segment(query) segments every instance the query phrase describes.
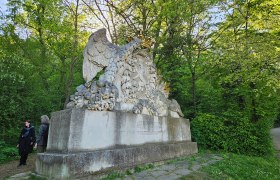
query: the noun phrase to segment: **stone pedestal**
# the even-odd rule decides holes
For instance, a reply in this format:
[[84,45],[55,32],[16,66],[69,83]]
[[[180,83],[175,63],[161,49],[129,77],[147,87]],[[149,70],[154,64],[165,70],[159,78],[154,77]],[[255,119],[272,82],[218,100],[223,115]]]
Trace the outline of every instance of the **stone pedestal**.
[[92,111],[84,109],[69,109],[53,113],[51,119],[47,152],[38,154],[36,162],[36,172],[42,175],[58,179],[76,176],[81,176],[99,171],[107,170],[111,168],[119,168],[133,166],[139,164],[160,161],[184,155],[192,154],[197,152],[197,144],[191,140],[189,121],[185,119],[181,118],[161,117],[121,112],[101,111]]

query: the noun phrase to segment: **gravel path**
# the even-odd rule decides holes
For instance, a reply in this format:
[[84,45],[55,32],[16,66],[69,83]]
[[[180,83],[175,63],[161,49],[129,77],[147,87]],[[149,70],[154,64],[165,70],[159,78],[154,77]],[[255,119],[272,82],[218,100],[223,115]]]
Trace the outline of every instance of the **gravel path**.
[[30,154],[27,160],[27,165],[18,167],[16,166],[19,164],[19,160],[15,161],[13,161],[3,164],[0,165],[0,180],[4,179],[8,177],[16,174],[29,172],[34,171],[35,167],[36,154]]

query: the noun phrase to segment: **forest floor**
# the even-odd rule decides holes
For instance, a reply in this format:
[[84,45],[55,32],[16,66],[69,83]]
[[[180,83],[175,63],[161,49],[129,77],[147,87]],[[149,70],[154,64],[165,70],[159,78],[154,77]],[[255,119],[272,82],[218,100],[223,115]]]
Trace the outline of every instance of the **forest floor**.
[[1,164],[0,167],[0,180],[1,180],[16,174],[29,172],[34,171],[35,167],[36,153],[32,153],[34,154],[29,154],[27,161],[27,165],[22,166],[18,167],[17,167],[19,163],[19,160],[13,161],[7,162],[9,163]]

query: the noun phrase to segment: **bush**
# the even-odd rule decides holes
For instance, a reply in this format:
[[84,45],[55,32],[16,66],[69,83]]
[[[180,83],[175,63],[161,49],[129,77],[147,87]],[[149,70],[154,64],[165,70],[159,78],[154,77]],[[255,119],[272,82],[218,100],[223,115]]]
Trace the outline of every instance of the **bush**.
[[200,114],[191,122],[192,134],[195,141],[201,146],[212,149],[217,150],[223,150],[228,152],[232,152],[240,154],[255,155],[260,156],[269,156],[273,154],[273,148],[272,141],[270,136],[269,131],[272,126],[272,123],[268,121],[260,121],[256,123],[252,123],[250,120],[241,117],[237,114],[234,116],[226,116],[226,114],[222,117],[218,117],[214,115],[208,114]]
[[0,163],[1,163],[14,159],[18,158],[18,151],[16,147],[12,147],[7,145],[4,141],[0,141]]

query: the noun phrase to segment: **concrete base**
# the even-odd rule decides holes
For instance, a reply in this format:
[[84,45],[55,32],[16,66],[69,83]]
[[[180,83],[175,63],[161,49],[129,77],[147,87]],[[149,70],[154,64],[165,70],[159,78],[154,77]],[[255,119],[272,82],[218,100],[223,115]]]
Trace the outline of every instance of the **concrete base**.
[[197,153],[197,144],[193,142],[185,141],[184,142],[172,143],[156,143],[148,144],[137,146],[123,147],[112,149],[102,150],[98,150],[91,152],[85,152],[66,154],[44,153],[38,154],[36,164],[36,172],[41,175],[46,176],[50,178],[61,179],[69,177],[80,177],[88,175],[98,171],[98,172],[113,169],[125,168],[133,166],[140,164],[160,161],[191,154]]
[[74,176],[82,176],[86,173],[90,173],[115,168],[133,166],[139,164],[160,161],[184,155],[192,154],[197,152],[197,144],[192,142],[189,123],[188,119],[178,118],[153,116],[120,112],[98,111],[91,111],[84,109],[69,109],[52,113],[48,139],[47,153],[38,154],[36,162],[36,172],[41,175],[59,179],[68,178]]

